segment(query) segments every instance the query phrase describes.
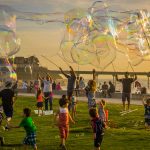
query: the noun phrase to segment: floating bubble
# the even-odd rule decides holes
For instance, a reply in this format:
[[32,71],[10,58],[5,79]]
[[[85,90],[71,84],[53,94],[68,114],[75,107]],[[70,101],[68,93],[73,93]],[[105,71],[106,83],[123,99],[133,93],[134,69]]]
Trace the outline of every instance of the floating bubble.
[[17,76],[11,65],[8,60],[9,59],[4,58],[0,58],[0,87],[3,87],[4,86],[6,81],[12,81],[10,82],[15,83],[17,79]]
[[16,35],[14,31],[13,31],[9,28],[5,26],[0,26],[0,57],[7,57],[11,56],[15,54],[19,51],[20,47],[20,40]]
[[96,48],[94,44],[92,43],[80,43],[78,44],[73,46],[73,48],[71,50],[71,55],[74,62],[81,65],[88,64],[92,63],[92,62],[95,58],[96,57],[95,54]]

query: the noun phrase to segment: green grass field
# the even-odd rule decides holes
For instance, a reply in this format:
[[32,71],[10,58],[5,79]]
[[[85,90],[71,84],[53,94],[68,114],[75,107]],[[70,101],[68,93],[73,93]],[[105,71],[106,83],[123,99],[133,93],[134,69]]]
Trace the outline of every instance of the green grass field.
[[[121,117],[119,112],[123,109],[121,105],[113,104],[107,104],[107,108],[109,111],[110,129],[106,130],[104,138],[101,149],[104,150],[150,150],[150,131],[145,131],[144,127],[144,123],[142,122],[144,119],[143,115],[144,111],[142,106],[131,106],[131,110],[132,109],[138,108],[138,110],[129,114],[122,116]],[[14,115],[12,122],[13,125],[18,125],[22,118],[22,111],[24,107],[28,107],[32,109],[32,117],[37,127],[37,144],[39,150],[57,150],[59,146],[60,141],[58,128],[54,125],[53,118],[52,114],[51,116],[45,116],[39,117],[34,114],[33,110],[36,109],[36,99],[29,97],[19,97],[15,104],[15,108]],[[90,124],[90,119],[88,114],[87,103],[79,102],[77,108],[77,113],[76,124],[70,126],[70,134],[66,144],[68,150],[93,150],[93,139],[92,132]],[[6,131],[0,130],[0,135],[3,135],[5,137],[5,141],[7,145],[2,148],[0,146],[0,150],[21,150],[24,148],[20,145],[25,135],[24,128],[20,129],[13,129]],[[56,111],[58,107],[58,100],[54,98],[54,111]],[[5,124],[5,121],[2,123]]]

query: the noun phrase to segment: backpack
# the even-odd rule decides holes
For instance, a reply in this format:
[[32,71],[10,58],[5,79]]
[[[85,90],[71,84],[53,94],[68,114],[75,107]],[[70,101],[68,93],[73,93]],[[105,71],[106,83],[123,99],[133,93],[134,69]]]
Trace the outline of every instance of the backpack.
[[96,135],[103,135],[104,133],[104,124],[102,120],[100,119],[99,119],[95,122],[96,128]]

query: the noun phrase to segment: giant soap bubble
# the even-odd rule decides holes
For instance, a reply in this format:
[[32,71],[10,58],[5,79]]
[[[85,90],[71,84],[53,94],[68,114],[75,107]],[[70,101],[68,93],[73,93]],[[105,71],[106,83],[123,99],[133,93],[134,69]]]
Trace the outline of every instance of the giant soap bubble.
[[15,83],[17,79],[17,76],[13,68],[12,67],[12,66],[9,62],[9,60],[4,58],[0,58],[0,87],[3,87],[4,86],[6,81],[11,81],[9,82]]

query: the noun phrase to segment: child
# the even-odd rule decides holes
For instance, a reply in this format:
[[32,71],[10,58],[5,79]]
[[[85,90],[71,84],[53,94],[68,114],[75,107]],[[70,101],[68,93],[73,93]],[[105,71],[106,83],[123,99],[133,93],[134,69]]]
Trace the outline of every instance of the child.
[[40,109],[42,111],[42,115],[44,115],[43,110],[43,97],[42,90],[39,88],[38,87],[37,94],[37,104],[38,112],[38,116],[42,116],[40,114]]
[[96,88],[96,84],[95,77],[96,79],[95,71],[93,68],[93,80],[89,80],[88,85],[88,89],[87,87],[88,91],[85,92],[87,92],[88,102],[88,106],[90,110],[91,106],[92,108],[91,103],[95,97]]
[[106,116],[104,108],[106,103],[104,99],[102,99],[99,103],[98,113],[101,120],[104,122],[106,121]]
[[95,108],[91,108],[90,110],[89,108],[89,114],[91,118],[91,125],[93,130],[94,142],[94,150],[100,150],[100,148],[103,138],[105,125],[103,121],[99,118],[97,110]]
[[71,98],[72,104],[72,117],[74,120],[76,113],[76,108],[77,100],[75,96],[74,97],[74,93]]
[[30,145],[35,149],[33,150],[37,150],[36,139],[36,126],[35,126],[33,121],[31,117],[30,118],[31,112],[32,111],[28,108],[24,108],[23,112],[24,118],[21,122],[19,126],[13,127],[11,128],[17,128],[24,127],[24,128],[26,131],[26,136],[23,142],[25,149],[26,150],[29,145]]
[[[3,108],[1,104],[0,106],[0,126],[1,126],[3,118]],[[4,137],[1,137],[0,135],[0,143],[2,147],[4,144]]]
[[66,98],[66,96],[63,96],[59,101],[60,108],[59,109],[58,113],[56,114],[56,118],[57,116],[59,117],[58,121],[58,125],[60,133],[61,142],[60,147],[61,148],[64,150],[66,150],[65,143],[67,139],[69,132],[69,120],[73,123],[75,123],[71,117],[68,110],[68,102],[69,102]]
[[[145,128],[150,128],[150,98],[147,98],[143,97],[143,101],[142,99],[145,110]],[[146,102],[145,104],[145,100],[146,98]]]

